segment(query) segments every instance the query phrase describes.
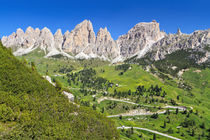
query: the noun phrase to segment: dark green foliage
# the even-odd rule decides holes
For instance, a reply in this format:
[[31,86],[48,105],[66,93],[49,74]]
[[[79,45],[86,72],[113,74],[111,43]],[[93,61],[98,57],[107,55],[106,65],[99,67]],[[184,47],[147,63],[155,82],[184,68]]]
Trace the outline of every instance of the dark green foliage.
[[153,134],[153,140],[156,140],[156,134]]
[[173,129],[170,127],[168,130],[169,135],[170,134],[173,134]]
[[180,109],[176,108],[176,114],[178,114],[179,110]]
[[115,70],[123,70],[123,72],[125,72],[130,68],[130,64],[123,64],[121,65],[117,65],[115,68]]
[[[126,97],[124,98],[131,97],[136,97],[137,101],[136,99],[136,103],[138,103],[141,96],[142,97],[146,96],[147,99],[147,96],[151,96],[151,97],[155,96],[157,97],[161,96],[163,99],[167,94],[163,89],[162,91],[162,87],[157,86],[159,85],[154,86],[152,85],[147,89],[143,86],[139,85],[136,89],[136,91],[135,92],[131,92],[131,90],[119,92],[115,89],[114,92],[113,96],[112,94],[113,97],[117,96],[118,98],[121,97]],[[151,100],[151,102],[157,102],[157,100],[153,100],[155,99]]]
[[200,128],[205,129],[205,123],[203,122],[200,126]]
[[159,114],[155,113],[151,115],[151,118],[156,119],[158,118],[158,115]]
[[62,92],[62,86],[61,82],[56,79],[55,80],[55,86],[56,90],[60,93]]
[[81,88],[83,89],[79,90],[83,93],[87,93],[88,91],[85,90],[84,87],[92,88],[96,90],[106,90],[110,87],[112,83],[111,83],[104,78],[100,77],[97,77],[96,75],[96,71],[94,69],[90,68],[84,68],[83,70],[79,71],[80,72],[73,74],[75,73],[67,74],[68,79],[68,83],[71,84],[71,80],[74,84],[78,84],[79,81],[82,85]]
[[190,119],[188,119],[186,118],[181,124],[182,127],[186,127],[193,126],[195,125],[195,121]]
[[72,66],[68,67],[63,67],[58,70],[59,73],[63,73],[63,74],[71,72],[73,69],[74,71],[74,67]]
[[34,71],[36,70],[35,63],[33,62],[31,62],[31,66],[33,72]]
[[210,45],[206,45],[204,48],[204,50],[208,51],[209,53],[210,51]]
[[[155,67],[162,72],[171,74],[171,75],[175,76],[180,70],[189,68],[193,67],[197,68],[201,68],[205,67],[204,65],[200,65],[196,63],[197,61],[203,57],[204,57],[204,53],[202,52],[192,50],[188,49],[189,50],[179,50],[167,55],[166,55],[165,59],[154,62]],[[174,69],[172,68],[175,67]]]
[[[128,63],[133,63],[138,64],[144,66],[151,66],[152,63],[159,71],[160,71],[164,73],[170,74],[174,76],[176,76],[176,75],[180,70],[194,67],[195,68],[203,68],[210,67],[210,64],[208,63],[198,64],[197,61],[201,59],[201,58],[205,56],[205,53],[201,51],[189,49],[185,50],[179,50],[167,55],[166,56],[164,59],[157,61],[155,61],[151,60],[151,56],[150,55],[154,52],[147,53],[143,58],[139,59],[135,56],[126,60],[125,62]],[[167,75],[163,75],[162,73],[159,73],[159,76],[164,79],[170,79]],[[203,49],[207,51],[209,51],[210,50],[208,45]],[[154,72],[152,68],[151,67],[151,72]]]
[[[21,62],[14,57],[9,50],[4,47],[0,46],[0,124],[2,123],[6,124],[11,123],[14,125],[10,128],[6,128],[5,132],[0,132],[0,139],[82,139],[118,139],[118,133],[115,126],[112,121],[105,117],[88,108],[84,107],[78,107],[70,103],[68,99],[61,93],[57,92],[56,88],[43,78],[33,69],[27,67]],[[32,65],[33,67],[36,65]]]
[[12,109],[8,106],[4,104],[0,104],[0,120],[4,122],[9,121],[15,120],[14,119],[15,115]]
[[143,58],[139,59],[138,60],[137,56],[134,56],[130,58],[125,61],[127,63],[129,63],[134,64],[132,63],[137,64],[144,66],[149,65],[153,63],[151,60],[151,58],[149,54],[146,54]]
[[166,121],[164,121],[164,123],[162,127],[162,128],[166,128]]

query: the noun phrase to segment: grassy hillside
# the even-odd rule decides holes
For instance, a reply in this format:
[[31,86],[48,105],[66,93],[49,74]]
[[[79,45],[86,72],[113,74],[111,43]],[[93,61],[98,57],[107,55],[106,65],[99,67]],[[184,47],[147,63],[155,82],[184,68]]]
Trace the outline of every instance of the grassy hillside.
[[11,52],[1,45],[0,46],[0,139],[79,139],[77,140],[86,139],[118,139],[118,133],[114,124],[111,120],[100,114],[86,107],[78,107],[70,103],[66,97],[60,93],[50,84],[36,72],[35,68],[31,68],[27,66],[22,62],[21,62],[14,57]]
[[[116,122],[118,127],[123,126],[138,127],[150,129],[182,139],[190,140],[201,139],[209,139],[210,135],[210,118],[209,120],[210,113],[209,104],[210,100],[209,96],[210,90],[209,85],[209,80],[210,70],[204,66],[198,65],[193,61],[191,61],[191,53],[183,51],[167,56],[166,60],[159,61],[148,66],[146,60],[144,65],[132,64],[125,64],[111,65],[106,62],[98,60],[69,60],[61,58],[59,59],[47,59],[39,56],[38,52],[33,52],[19,59],[25,58],[30,62],[35,62],[38,72],[45,75],[47,70],[53,80],[59,80],[65,88],[72,92],[76,97],[76,102],[82,106],[84,106],[102,113],[106,116],[124,114],[131,114],[137,110],[150,111],[155,115],[141,115],[117,117],[111,119]],[[154,134],[146,131],[127,129],[129,130],[117,130],[120,134],[120,139],[132,140],[139,139],[153,139]],[[154,114],[158,111],[167,111],[164,106],[186,106],[186,111],[170,108],[171,112],[157,115]],[[177,73],[179,70],[187,68],[183,74],[177,77]],[[168,139],[167,137],[156,135],[157,139]],[[199,57],[200,53],[193,52],[193,55]],[[178,67],[173,71],[172,66]],[[122,102],[118,100],[129,101],[129,102]]]
[[[210,68],[210,63],[208,62],[203,63],[199,64],[197,62],[202,59],[205,55],[205,52],[196,50],[188,49],[184,50],[178,50],[170,54],[167,54],[164,59],[156,61],[151,60],[151,56],[150,56],[153,52],[146,54],[143,58],[139,59],[135,58],[137,57],[135,56],[125,61],[128,63],[134,63],[145,66],[153,64],[151,65],[153,65],[161,72],[169,74],[173,76],[177,76],[177,74],[180,70],[190,68]],[[207,52],[208,50],[209,46],[205,46]]]

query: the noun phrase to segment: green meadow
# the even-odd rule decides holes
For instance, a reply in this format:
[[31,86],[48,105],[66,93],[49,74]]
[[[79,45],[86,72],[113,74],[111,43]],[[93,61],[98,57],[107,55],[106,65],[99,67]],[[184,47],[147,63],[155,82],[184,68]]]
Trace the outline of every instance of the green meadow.
[[[160,132],[182,139],[209,139],[210,123],[210,69],[206,68],[207,69],[190,68],[185,71],[180,77],[167,74],[160,71],[154,67],[152,69],[148,69],[144,66],[133,64],[129,64],[129,68],[125,70],[115,68],[123,63],[114,65],[107,62],[92,59],[90,60],[74,60],[63,58],[43,58],[37,51],[19,58],[22,62],[24,58],[28,63],[29,68],[31,62],[35,62],[37,70],[41,75],[48,75],[53,79],[59,80],[62,84],[65,90],[69,91],[75,95],[75,102],[83,106],[86,106],[106,116],[127,113],[135,109],[146,109],[154,113],[159,110],[167,110],[163,108],[168,105],[173,106],[186,106],[186,111],[179,110],[177,114],[175,108],[168,114],[159,114],[155,119],[150,115],[145,116],[145,115],[125,117],[116,117],[111,119],[115,121],[117,126],[125,126],[146,128]],[[154,134],[146,131],[136,130],[130,131],[132,130],[117,130],[120,134],[121,139],[129,140],[142,139],[153,139]],[[124,102],[109,100],[105,100],[99,103],[98,100],[102,98],[110,98],[128,101],[139,104],[139,106]],[[156,95],[157,91],[150,94],[151,85],[153,87],[157,86],[161,88],[160,95]],[[137,86],[143,86],[143,91],[137,95]],[[90,77],[90,73],[85,73],[85,70],[89,70],[91,67],[94,74]],[[156,135],[156,139],[169,139],[167,137]],[[67,72],[62,72],[70,68],[72,69]],[[161,96],[165,92],[166,96]]]

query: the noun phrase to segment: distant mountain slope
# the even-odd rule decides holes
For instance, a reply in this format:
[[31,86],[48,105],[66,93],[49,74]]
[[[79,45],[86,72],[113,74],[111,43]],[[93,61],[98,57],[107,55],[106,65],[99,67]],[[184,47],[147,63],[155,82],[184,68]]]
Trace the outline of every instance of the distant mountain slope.
[[143,57],[139,58],[138,59],[138,55],[132,57],[126,60],[126,62],[131,63],[137,63],[141,65],[153,65],[161,71],[165,73],[168,73],[175,76],[177,73],[183,69],[191,68],[192,67],[201,68],[210,67],[210,30],[198,31],[196,31],[190,35],[182,34],[179,29],[177,34],[170,34],[166,36],[162,39],[155,43],[153,45],[150,49]]
[[78,107],[70,103],[66,97],[60,93],[56,91],[55,87],[54,87],[43,78],[34,70],[25,66],[24,62],[21,62],[12,55],[11,51],[7,49],[0,44],[0,114],[0,139],[97,139],[95,140],[104,139],[118,139],[118,134],[113,122],[101,115],[89,109],[82,107]]

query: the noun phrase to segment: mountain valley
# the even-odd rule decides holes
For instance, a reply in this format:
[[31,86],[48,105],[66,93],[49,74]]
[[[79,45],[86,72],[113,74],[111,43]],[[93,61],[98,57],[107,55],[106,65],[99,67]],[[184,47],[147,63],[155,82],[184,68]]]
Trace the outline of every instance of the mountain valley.
[[[196,31],[190,34],[183,34],[179,28],[176,34],[168,34],[160,30],[159,25],[156,21],[138,23],[124,35],[120,36],[117,40],[114,40],[107,28],[100,28],[96,36],[92,24],[89,20],[85,20],[74,28],[71,32],[67,31],[63,34],[59,28],[54,35],[46,27],[41,30],[37,28],[28,27],[25,32],[21,29],[17,29],[17,31],[8,37],[4,36],[1,40],[2,44],[0,48],[0,71],[1,75],[0,84],[0,114],[0,139],[97,139],[115,139],[132,140],[143,139],[147,140],[154,139],[171,139],[182,140],[210,139],[210,29]],[[63,95],[63,91],[72,94],[74,100],[69,101],[67,97]],[[6,109],[7,115],[3,114]]]

